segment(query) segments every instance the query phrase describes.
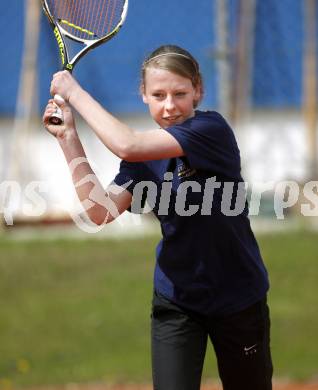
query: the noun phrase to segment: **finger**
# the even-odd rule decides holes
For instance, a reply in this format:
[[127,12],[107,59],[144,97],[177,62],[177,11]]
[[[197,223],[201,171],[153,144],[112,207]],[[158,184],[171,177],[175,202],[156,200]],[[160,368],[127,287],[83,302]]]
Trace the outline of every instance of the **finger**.
[[44,114],[42,120],[45,126],[47,126],[51,125],[49,121],[51,116],[53,113],[49,113],[51,114]]
[[45,109],[44,114],[55,112],[56,110],[57,105],[53,102],[49,104],[48,104]]
[[45,115],[49,117],[56,112],[56,109],[55,108],[51,108],[47,110],[45,114],[47,114]]
[[53,74],[53,79],[60,76],[66,75],[70,75],[69,71],[65,70],[61,71],[59,71]]
[[53,77],[53,80],[56,76],[57,77],[63,72],[61,71],[54,73],[52,77]]
[[53,104],[49,103],[48,103],[45,108],[44,111],[44,113],[48,112],[48,111],[52,110],[53,106]]
[[55,92],[54,93],[55,88],[54,87],[53,82],[51,82],[50,89],[50,95],[53,96],[54,96]]
[[52,111],[54,111],[56,106],[55,107],[54,103],[51,103],[47,105],[45,109],[45,112]]
[[57,106],[61,106],[65,105],[65,101],[63,97],[57,94],[54,95],[54,99],[53,101]]

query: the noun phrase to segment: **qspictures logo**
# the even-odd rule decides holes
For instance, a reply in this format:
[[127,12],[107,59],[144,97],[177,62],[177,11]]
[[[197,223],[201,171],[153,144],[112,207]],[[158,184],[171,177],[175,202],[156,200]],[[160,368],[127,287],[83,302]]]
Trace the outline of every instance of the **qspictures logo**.
[[[215,177],[209,177],[203,184],[193,180],[187,180],[180,183],[178,187],[173,189],[173,172],[165,172],[164,180],[159,186],[153,181],[142,181],[135,183],[132,193],[132,200],[131,209],[132,213],[138,215],[155,211],[158,216],[164,216],[171,212],[183,217],[190,217],[197,214],[206,216],[211,215],[216,205],[217,211],[228,217],[235,217],[245,212],[247,202],[249,206],[249,216],[259,216],[262,202],[270,193],[271,207],[277,220],[284,220],[290,209],[297,204],[300,213],[306,217],[318,217],[318,181],[310,181],[301,186],[296,181],[266,182],[218,182]],[[75,189],[80,190],[86,185],[88,189],[86,199],[81,198],[81,211],[75,207],[68,210],[75,224],[82,230],[89,233],[95,233],[101,230],[105,225],[114,220],[121,224],[121,220],[117,218],[122,212],[118,208],[115,200],[132,184],[131,179],[120,186],[113,183],[104,189],[94,174],[88,174],[75,183]],[[15,212],[11,204],[20,204],[19,212],[28,217],[38,217],[44,214],[50,209],[46,199],[49,199],[50,189],[49,183],[44,181],[33,181],[27,184],[23,189],[17,181],[5,181],[0,184],[0,211],[7,225],[13,225]],[[73,160],[70,164],[71,175],[80,164],[88,163],[86,158],[81,157]],[[97,205],[102,217],[95,223],[90,220],[91,211]],[[147,208],[143,207],[146,200]]]

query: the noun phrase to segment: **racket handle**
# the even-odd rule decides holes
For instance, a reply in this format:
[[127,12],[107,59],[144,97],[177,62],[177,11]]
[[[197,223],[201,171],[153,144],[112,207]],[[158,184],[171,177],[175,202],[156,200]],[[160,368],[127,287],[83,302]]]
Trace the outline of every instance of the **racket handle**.
[[[59,106],[55,103],[56,108],[55,112],[51,115],[49,119],[49,123],[55,125],[59,125],[63,124],[64,120],[62,111]],[[57,94],[55,95],[54,96],[54,100],[60,102],[60,103],[64,103],[65,102],[63,98],[59,95]]]

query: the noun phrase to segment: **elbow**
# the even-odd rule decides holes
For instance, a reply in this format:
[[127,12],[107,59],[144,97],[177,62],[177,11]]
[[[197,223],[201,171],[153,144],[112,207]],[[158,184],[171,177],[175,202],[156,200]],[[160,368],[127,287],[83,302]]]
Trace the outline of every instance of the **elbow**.
[[125,144],[127,145],[121,145],[119,148],[117,155],[121,160],[124,160],[130,162],[134,162],[134,159],[133,146],[129,144]]
[[134,162],[139,161],[138,158],[138,143],[136,137],[137,136],[132,136],[124,142],[121,142],[117,147],[117,153],[116,153],[119,158],[128,162]]
[[90,220],[94,225],[98,226],[102,226],[107,224],[113,221],[114,219],[110,217],[111,218],[107,218],[103,219],[96,217],[98,218],[90,218]]
[[108,222],[106,222],[103,220],[99,218],[95,218],[94,216],[94,218],[90,217],[90,221],[94,224],[92,225],[101,226],[107,223]]
[[105,225],[111,222],[115,219],[109,211],[105,209],[101,210],[100,209],[98,210],[93,210],[89,213],[87,213],[87,215],[90,221],[95,225],[100,226]]

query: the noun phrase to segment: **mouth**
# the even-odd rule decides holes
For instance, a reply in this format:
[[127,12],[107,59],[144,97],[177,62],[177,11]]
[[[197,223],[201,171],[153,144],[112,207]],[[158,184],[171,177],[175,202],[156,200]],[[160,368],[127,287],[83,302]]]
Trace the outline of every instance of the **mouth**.
[[176,123],[183,117],[180,115],[176,115],[174,116],[162,117],[164,118],[162,119],[168,123]]

